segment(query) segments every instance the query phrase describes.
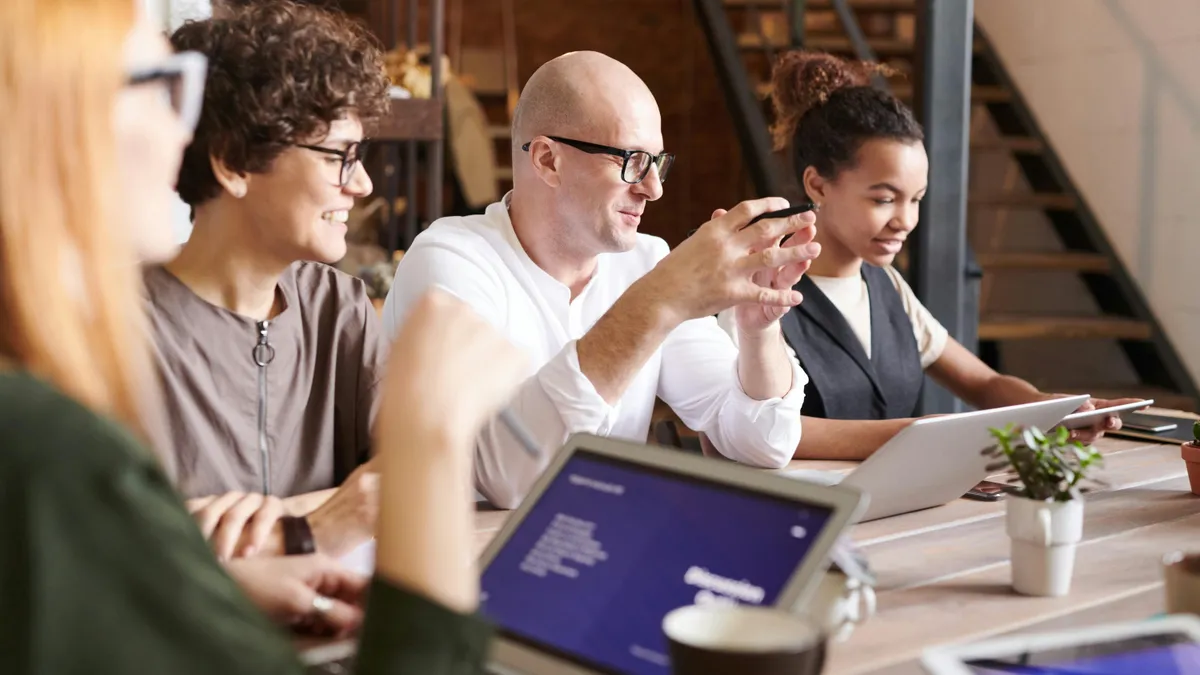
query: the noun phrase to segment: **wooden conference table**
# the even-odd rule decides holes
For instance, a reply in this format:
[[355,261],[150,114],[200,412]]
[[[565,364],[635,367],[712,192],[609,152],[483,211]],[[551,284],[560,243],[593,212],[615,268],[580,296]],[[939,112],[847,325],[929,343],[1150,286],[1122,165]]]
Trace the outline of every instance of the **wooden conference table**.
[[[1105,468],[1098,476],[1110,484],[1087,497],[1083,539],[1078,550],[1071,592],[1063,598],[1034,598],[1017,595],[1011,590],[1004,502],[979,502],[960,499],[941,507],[856,525],[850,535],[862,546],[878,579],[876,615],[858,627],[846,642],[833,644],[825,672],[829,675],[868,673],[895,675],[923,672],[916,661],[923,648],[939,643],[978,639],[1005,633],[1044,630],[1147,617],[1163,610],[1160,558],[1171,550],[1200,547],[1200,497],[1191,496],[1179,446],[1106,438],[1096,444],[1105,454]],[[481,551],[502,525],[509,512],[481,511],[476,516],[476,543]],[[797,460],[788,467],[849,471],[856,463]]]

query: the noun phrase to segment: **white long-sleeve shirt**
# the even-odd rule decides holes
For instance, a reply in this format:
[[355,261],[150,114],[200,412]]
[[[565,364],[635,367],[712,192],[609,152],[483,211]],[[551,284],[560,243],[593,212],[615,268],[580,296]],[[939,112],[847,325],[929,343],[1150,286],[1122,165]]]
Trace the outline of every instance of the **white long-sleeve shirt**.
[[[575,344],[631,285],[670,252],[664,240],[639,233],[634,250],[599,256],[593,279],[572,302],[569,290],[530,260],[513,231],[505,202],[496,202],[481,215],[441,218],[418,236],[401,261],[384,307],[384,326],[393,337],[413,304],[429,287],[438,287],[465,301],[529,355],[532,371],[509,406],[545,448],[559,448],[570,434],[581,432],[646,442],[656,395],[662,398],[689,428],[705,432],[724,456],[751,466],[782,468],[792,457],[801,435],[800,414],[807,377],[789,349],[792,388],[785,397],[759,401],[744,394],[737,373],[737,348],[712,317],[688,321],[673,330],[633,379],[617,403],[609,406],[580,369]],[[528,455],[497,419],[486,425],[476,445],[476,487],[490,502],[504,509],[517,506],[549,460],[548,453],[539,463]]]

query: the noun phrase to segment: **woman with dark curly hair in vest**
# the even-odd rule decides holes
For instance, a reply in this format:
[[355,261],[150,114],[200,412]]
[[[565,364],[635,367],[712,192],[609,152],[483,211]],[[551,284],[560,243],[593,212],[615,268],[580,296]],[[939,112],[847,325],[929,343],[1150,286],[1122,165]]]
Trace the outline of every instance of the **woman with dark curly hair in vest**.
[[387,84],[380,48],[361,26],[345,15],[287,1],[224,6],[217,18],[184,24],[170,39],[176,49],[204,53],[209,63],[205,99],[193,139],[184,156],[176,190],[193,211],[193,234],[173,261],[145,270],[149,311],[171,433],[165,450],[176,460],[178,486],[221,559],[313,549],[339,557],[372,538],[378,478],[367,459],[385,348],[379,321],[361,281],[328,266],[346,254],[347,216],[355,201],[373,190],[363,165],[364,133],[388,109]]
[[[928,185],[928,159],[923,143],[923,131],[910,109],[893,95],[871,85],[871,76],[890,72],[881,64],[847,61],[828,54],[797,51],[783,55],[773,69],[772,97],[777,120],[772,130],[776,149],[790,152],[795,173],[806,196],[817,208],[817,238],[823,250],[796,288],[805,299],[781,321],[785,335],[809,377],[802,413],[804,434],[796,450],[796,458],[865,459],[912,421],[926,374],[974,407],[992,408],[1053,398],[1022,379],[999,374],[957,342],[924,306],[892,264],[918,220],[919,205]],[[1120,427],[1116,416],[1102,419],[1097,427],[1073,432],[1087,442],[1106,430]],[[1124,402],[1092,400],[1084,408]]]

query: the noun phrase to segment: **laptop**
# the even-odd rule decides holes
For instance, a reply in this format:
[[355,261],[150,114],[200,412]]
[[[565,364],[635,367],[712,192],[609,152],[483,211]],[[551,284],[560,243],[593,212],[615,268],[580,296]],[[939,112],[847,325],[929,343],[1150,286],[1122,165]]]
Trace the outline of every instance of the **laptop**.
[[1177,614],[1153,619],[1101,624],[1050,632],[1001,636],[981,641],[935,646],[924,649],[920,660],[925,672],[935,675],[1004,675],[1014,673],[1033,675],[1058,675],[1067,674],[1090,675],[1194,675],[1200,672],[1200,620],[1189,614]]
[[[661,623],[666,613],[680,606],[701,603],[735,603],[775,606],[790,611],[801,610],[827,567],[836,542],[866,505],[866,496],[854,488],[815,485],[735,464],[626,441],[581,434],[570,438],[481,556],[481,613],[497,626],[488,672],[504,675],[627,673],[635,675],[667,675],[670,671]],[[310,674],[339,675],[353,673],[355,642],[345,640],[301,650]]]
[[826,567],[834,543],[865,505],[865,497],[855,489],[821,486],[790,480],[767,472],[656,447],[588,435],[574,435],[555,456],[520,508],[511,516],[481,557],[481,612],[499,628],[490,659],[491,672],[507,675],[626,673],[637,675],[665,675],[670,672],[661,619],[676,607],[698,603],[735,603],[776,606],[792,611],[803,606]]
[[1012,424],[1019,427],[1036,426],[1047,431],[1089,399],[1086,394],[1012,406],[918,419],[901,431],[847,475],[803,469],[779,472],[794,479],[821,484],[851,486],[869,495],[869,505],[858,520],[862,522],[943,505],[960,497],[991,473],[986,468],[992,460],[982,455],[983,450],[995,444],[988,430]]

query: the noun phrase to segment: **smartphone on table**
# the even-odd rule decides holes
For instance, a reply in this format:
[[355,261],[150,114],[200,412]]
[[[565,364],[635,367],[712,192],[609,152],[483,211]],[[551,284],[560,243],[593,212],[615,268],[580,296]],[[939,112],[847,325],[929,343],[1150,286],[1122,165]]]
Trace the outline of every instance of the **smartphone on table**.
[[1134,412],[1122,414],[1122,426],[1127,429],[1155,433],[1161,433],[1176,429],[1181,421],[1177,418]]
[[979,483],[964,494],[964,498],[980,501],[996,501],[1000,500],[1011,486],[1002,483],[985,480]]

